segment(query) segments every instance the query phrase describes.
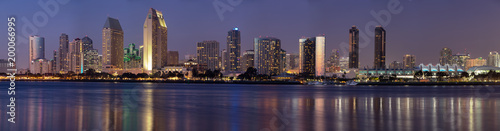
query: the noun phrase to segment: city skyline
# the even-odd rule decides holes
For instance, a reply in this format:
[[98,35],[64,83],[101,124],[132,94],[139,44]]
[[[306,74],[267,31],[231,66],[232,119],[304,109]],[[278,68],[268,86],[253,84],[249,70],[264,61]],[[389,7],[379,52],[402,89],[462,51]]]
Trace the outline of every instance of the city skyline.
[[[387,1],[375,2],[369,8],[351,13],[360,15],[352,20],[338,19],[338,12],[327,13],[313,17],[327,22],[312,22],[300,23],[294,22],[271,26],[261,22],[241,22],[250,19],[235,20],[236,15],[243,15],[247,12],[251,12],[247,6],[260,3],[244,1],[236,12],[226,12],[225,20],[220,21],[215,12],[209,11],[186,17],[186,15],[195,12],[178,13],[181,9],[171,6],[158,8],[168,17],[164,20],[171,25],[171,32],[176,32],[169,36],[170,49],[179,51],[179,55],[195,54],[194,50],[196,41],[211,39],[224,42],[224,32],[235,27],[239,28],[242,33],[241,51],[252,49],[252,38],[266,35],[281,38],[283,45],[283,49],[290,53],[298,53],[298,49],[296,39],[302,36],[313,36],[325,33],[329,40],[326,44],[326,49],[330,50],[335,48],[340,49],[341,42],[348,42],[348,37],[344,30],[353,25],[358,25],[360,32],[372,32],[365,29],[365,24],[374,19],[370,13],[371,9],[376,13],[386,8]],[[428,22],[441,18],[435,16],[427,20],[418,15],[426,12],[414,12],[415,7],[430,6],[424,2],[413,1],[410,3],[402,0],[400,5],[406,8],[401,12],[408,15],[392,15],[391,23],[384,27],[390,34],[388,38],[387,61],[401,60],[400,56],[407,54],[412,54],[420,58],[416,63],[438,63],[439,51],[446,46],[457,52],[463,52],[466,48],[473,58],[481,57],[487,58],[488,52],[500,49],[496,44],[489,44],[498,42],[497,38],[491,36],[495,33],[486,33],[486,35],[475,35],[481,30],[495,30],[500,28],[492,23],[500,22],[493,17],[480,24],[470,24],[470,20],[465,20],[448,25]],[[136,3],[138,7],[131,8],[127,11],[120,10],[116,11],[105,11],[103,6],[108,5],[112,2],[105,2],[94,11],[81,15],[73,10],[81,7],[75,4],[87,5],[91,3],[71,1],[61,9],[54,18],[51,17],[47,25],[38,29],[37,34],[29,34],[45,37],[46,41],[46,56],[50,56],[50,50],[57,50],[58,37],[62,33],[68,34],[70,40],[87,35],[94,40],[94,46],[99,48],[101,43],[98,26],[102,26],[102,18],[108,16],[116,17],[121,22],[125,32],[139,32],[142,27],[144,13],[148,8],[166,4],[161,2],[157,4],[125,2],[117,6],[125,6]],[[451,21],[466,16],[478,19],[486,19],[489,13],[496,12],[489,8],[480,8],[471,12],[463,13],[458,8],[467,5],[468,1],[452,1],[459,6],[444,6],[458,13],[450,16]],[[368,45],[363,45],[363,39],[360,37],[360,67],[372,66],[373,57],[371,57],[374,44],[370,41]],[[124,33],[124,43],[135,43],[142,45],[142,36],[134,33]],[[470,30],[448,34],[425,32],[430,29],[451,30]],[[441,1],[429,7],[429,11],[435,11],[442,15],[450,13],[439,12],[438,6],[447,4],[451,1]],[[20,54],[18,59],[20,68],[27,68],[27,54]],[[317,4],[313,2],[300,2],[295,4],[287,3],[283,9],[289,11],[299,4],[309,3],[308,7]],[[39,7],[19,13],[19,17],[26,16],[29,21],[31,14],[41,9]],[[207,15],[202,18],[208,18],[206,22],[185,22],[201,15]],[[192,40],[186,39],[187,35],[182,30],[190,31],[200,38]],[[488,6],[499,6],[498,2],[488,1],[478,1],[474,3],[484,3]],[[417,22],[423,23],[415,26],[415,22],[409,22],[403,18],[421,19]],[[21,37],[18,48],[27,50],[27,43],[23,43]],[[289,16],[282,16],[283,20],[268,22],[270,24],[291,19]],[[347,7],[354,7],[356,2],[345,2]],[[84,18],[92,20],[84,23],[72,20],[77,20]],[[422,43],[430,43],[423,45],[435,47],[430,49],[418,46]],[[476,44],[488,43],[481,46],[471,46],[470,42]],[[211,6],[204,7],[200,5],[202,9],[213,10]],[[23,21],[19,20],[19,28],[23,28]],[[26,7],[38,7],[35,3]],[[419,52],[415,50],[425,50],[430,53]],[[360,9],[367,6],[361,5],[355,9]],[[279,14],[278,12],[272,11],[268,14]],[[317,7],[321,10],[328,10],[324,7]],[[188,18],[179,21],[180,16]],[[289,14],[301,14],[301,12],[293,12]],[[310,8],[305,11],[313,14]],[[335,24],[327,21],[336,20]],[[177,2],[184,5],[188,2]],[[261,16],[250,15],[252,18]],[[345,52],[340,54],[345,58]],[[215,26],[206,26],[213,23]],[[485,14],[483,15],[471,15],[473,14]],[[200,29],[195,31],[190,29]]]

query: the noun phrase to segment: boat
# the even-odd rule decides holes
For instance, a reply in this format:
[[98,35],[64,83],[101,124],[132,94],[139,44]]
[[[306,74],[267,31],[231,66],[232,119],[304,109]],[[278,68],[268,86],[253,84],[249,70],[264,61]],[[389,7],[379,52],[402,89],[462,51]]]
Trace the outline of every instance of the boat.
[[311,81],[306,84],[308,85],[327,85],[325,83],[318,81]]
[[358,83],[352,80],[348,81],[345,83],[345,85],[350,86],[354,86],[358,84]]

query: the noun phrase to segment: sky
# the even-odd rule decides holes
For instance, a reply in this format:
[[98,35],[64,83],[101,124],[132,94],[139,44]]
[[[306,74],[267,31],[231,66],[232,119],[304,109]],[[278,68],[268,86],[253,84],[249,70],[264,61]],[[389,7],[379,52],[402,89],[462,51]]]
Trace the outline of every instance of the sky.
[[[168,50],[179,51],[179,56],[182,60],[185,54],[196,54],[196,43],[206,40],[217,40],[220,44],[221,50],[227,47],[226,40],[227,32],[235,27],[239,28],[242,37],[241,46],[242,52],[253,49],[253,38],[269,36],[281,39],[283,49],[290,53],[298,53],[299,47],[298,39],[302,37],[311,37],[324,34],[326,38],[326,57],[330,55],[332,49],[339,49],[343,51],[349,41],[349,29],[355,24],[366,37],[360,39],[360,61],[361,67],[372,66],[373,62],[374,46],[373,31],[375,27],[366,25],[383,25],[387,32],[386,57],[387,65],[393,61],[402,61],[404,54],[415,54],[417,63],[438,63],[440,50],[445,47],[451,48],[454,54],[468,52],[472,58],[481,57],[485,58],[490,51],[500,51],[500,0],[130,0],[126,1],[120,0],[42,0],[38,1],[16,0],[0,0],[0,17],[16,17],[17,55],[17,68],[28,68],[28,35],[37,35],[45,37],[45,59],[53,59],[53,51],[59,48],[59,36],[63,33],[68,34],[70,39],[81,38],[87,35],[93,40],[95,49],[102,50],[102,28],[108,16],[119,20],[124,32],[124,47],[133,42],[137,45],[142,45],[143,41],[142,29],[149,7],[162,11],[168,28]],[[3,43],[0,58],[7,58],[7,45]],[[7,33],[7,20],[0,20],[0,29]],[[56,3],[56,6],[50,5],[48,10],[41,3]],[[384,15],[380,17],[372,14],[382,14],[389,13],[390,19]],[[226,11],[219,14],[216,7]],[[395,12],[392,7],[397,7]],[[340,54],[345,55],[347,51]],[[5,43],[9,41],[4,39]]]

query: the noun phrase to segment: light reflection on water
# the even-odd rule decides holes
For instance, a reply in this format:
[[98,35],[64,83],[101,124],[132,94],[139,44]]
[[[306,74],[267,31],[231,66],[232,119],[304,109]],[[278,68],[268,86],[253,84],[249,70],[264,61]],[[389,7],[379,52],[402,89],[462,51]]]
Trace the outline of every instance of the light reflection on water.
[[[92,83],[70,82],[18,82],[16,92],[16,124],[10,124],[5,113],[0,113],[0,130],[67,130],[82,131],[101,130],[105,131],[120,130],[142,131],[161,130],[231,130],[256,131],[293,130],[297,131],[308,130],[441,130],[500,130],[500,102],[499,87],[493,86],[427,87],[379,87],[375,86],[359,87],[313,86],[291,85],[266,85],[190,84],[141,83]],[[1,93],[0,105],[8,105],[6,93]],[[3,106],[0,111],[5,112],[7,108]]]

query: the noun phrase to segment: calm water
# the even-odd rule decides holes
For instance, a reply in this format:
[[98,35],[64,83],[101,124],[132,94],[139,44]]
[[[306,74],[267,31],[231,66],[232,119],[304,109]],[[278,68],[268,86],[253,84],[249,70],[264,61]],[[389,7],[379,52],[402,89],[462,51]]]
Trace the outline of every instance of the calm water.
[[0,130],[63,130],[72,131],[129,130],[133,131],[142,130],[209,130],[222,131],[226,130],[261,131],[289,130],[294,131],[317,130],[321,131],[344,130],[444,130],[500,130],[500,87],[494,86],[474,86],[396,87],[366,86],[360,87],[285,85],[243,85],[221,84],[181,84],[159,83],[117,83],[63,82],[17,82],[16,99],[16,124],[10,124],[6,119],[8,99],[6,94],[8,82],[0,82],[3,86],[0,96],[0,119]]

